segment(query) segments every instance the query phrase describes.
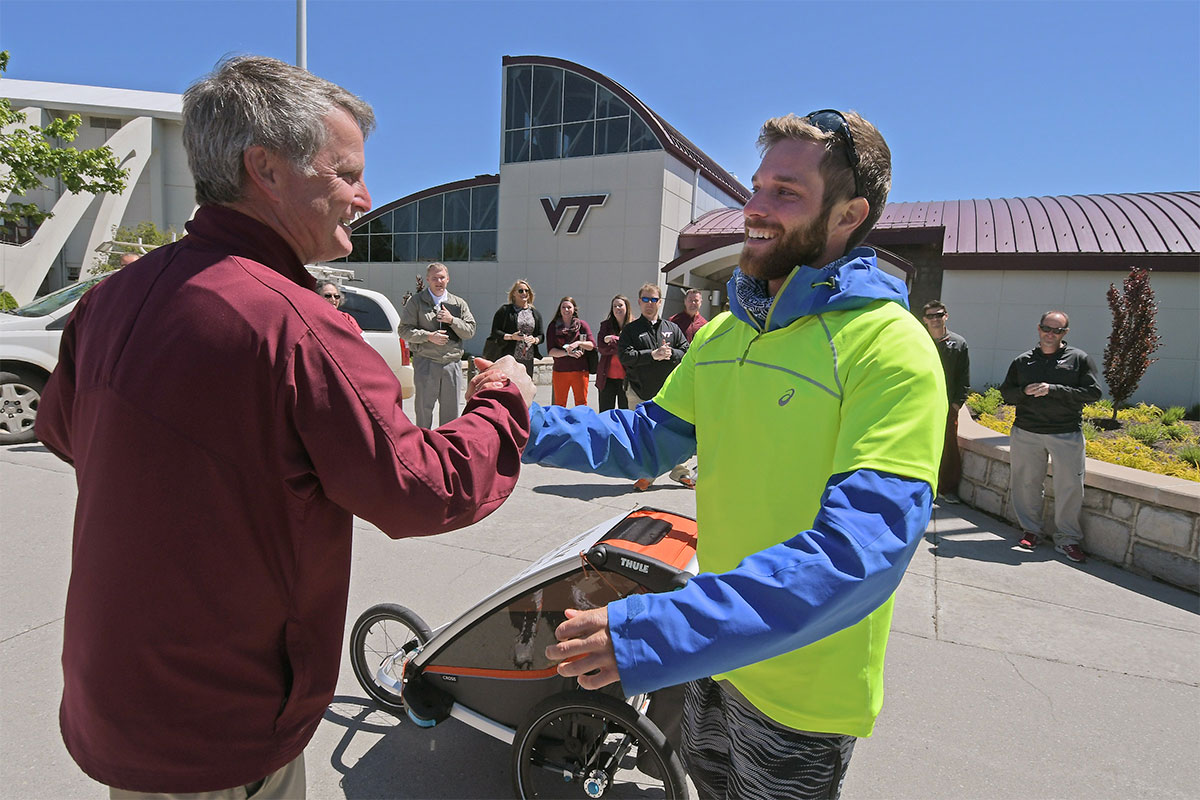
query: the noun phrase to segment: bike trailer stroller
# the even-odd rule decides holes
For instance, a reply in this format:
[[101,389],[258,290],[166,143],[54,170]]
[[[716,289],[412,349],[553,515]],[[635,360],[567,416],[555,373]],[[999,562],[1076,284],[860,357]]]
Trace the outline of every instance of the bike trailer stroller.
[[633,593],[669,591],[683,586],[695,572],[696,524],[690,518],[644,507],[596,526],[539,559],[462,616],[433,632],[411,609],[392,604],[375,605],[362,614],[351,629],[350,654],[355,676],[367,694],[390,711],[405,711],[416,724],[428,727],[453,717],[511,745],[513,789],[519,798],[628,796],[677,798],[688,794],[680,760],[658,726],[646,716],[649,696],[625,699],[617,683],[596,691],[582,691],[574,678],[563,678],[544,654],[568,608],[592,609]]

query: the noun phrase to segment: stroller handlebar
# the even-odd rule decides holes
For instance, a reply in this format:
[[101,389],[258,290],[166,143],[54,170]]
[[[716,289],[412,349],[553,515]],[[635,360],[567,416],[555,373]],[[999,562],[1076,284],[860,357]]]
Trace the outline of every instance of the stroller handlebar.
[[586,552],[584,558],[589,564],[624,576],[641,585],[651,592],[662,592],[673,591],[686,585],[692,576],[687,572],[654,558],[613,546],[606,542],[594,546]]

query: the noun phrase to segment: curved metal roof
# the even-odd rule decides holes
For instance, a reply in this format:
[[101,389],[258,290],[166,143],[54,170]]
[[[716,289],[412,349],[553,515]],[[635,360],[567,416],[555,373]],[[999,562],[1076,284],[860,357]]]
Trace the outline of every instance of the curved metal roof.
[[574,72],[600,84],[627,103],[645,122],[665,149],[693,168],[699,168],[704,175],[731,195],[744,202],[749,199],[750,193],[738,180],[671,125],[623,86],[610,78],[585,66],[559,58],[527,55],[523,56],[506,56],[501,60],[504,66],[531,64],[557,67]]
[[498,185],[500,181],[499,175],[491,174],[485,174],[468,179],[442,184],[412,193],[379,207],[375,208],[355,221],[351,226],[353,232],[367,225],[376,218],[394,209],[412,202],[436,195],[461,189],[489,185]]
[[1186,254],[1200,252],[1200,192],[1183,192],[1085,195],[933,202],[888,203],[875,231],[942,228],[942,254],[1029,253],[1129,254],[1134,253]]
[[[1052,257],[1054,266],[1071,269],[1128,268],[1128,255],[1155,255],[1156,268],[1200,272],[1200,191],[1179,192],[1061,196],[1029,198],[890,203],[869,236],[868,245],[889,247],[912,244],[940,244],[944,266],[951,268],[996,268],[995,256],[1003,256],[1006,269],[1048,267],[1047,258]],[[728,208],[708,212],[681,230],[678,241],[683,257],[690,258],[740,240],[744,234],[742,209]]]

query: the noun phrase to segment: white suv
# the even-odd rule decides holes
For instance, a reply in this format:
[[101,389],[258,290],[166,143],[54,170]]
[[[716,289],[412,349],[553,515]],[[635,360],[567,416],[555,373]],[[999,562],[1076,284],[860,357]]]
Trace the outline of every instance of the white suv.
[[[102,275],[73,284],[39,298],[26,305],[0,315],[0,446],[35,442],[34,424],[42,390],[51,372],[57,364],[62,331],[76,303],[83,294],[107,275]],[[369,290],[342,286],[346,299],[342,308],[353,316],[363,330],[363,339],[379,352],[400,381],[405,399],[412,396],[414,389],[412,368],[409,362],[407,349],[397,335],[399,314],[385,295]]]

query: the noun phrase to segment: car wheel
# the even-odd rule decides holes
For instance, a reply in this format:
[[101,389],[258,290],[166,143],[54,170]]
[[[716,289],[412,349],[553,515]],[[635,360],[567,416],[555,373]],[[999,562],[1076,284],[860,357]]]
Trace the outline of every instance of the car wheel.
[[35,375],[22,372],[0,371],[0,445],[7,445],[29,443],[36,441],[34,426],[37,411],[45,384],[45,380]]

